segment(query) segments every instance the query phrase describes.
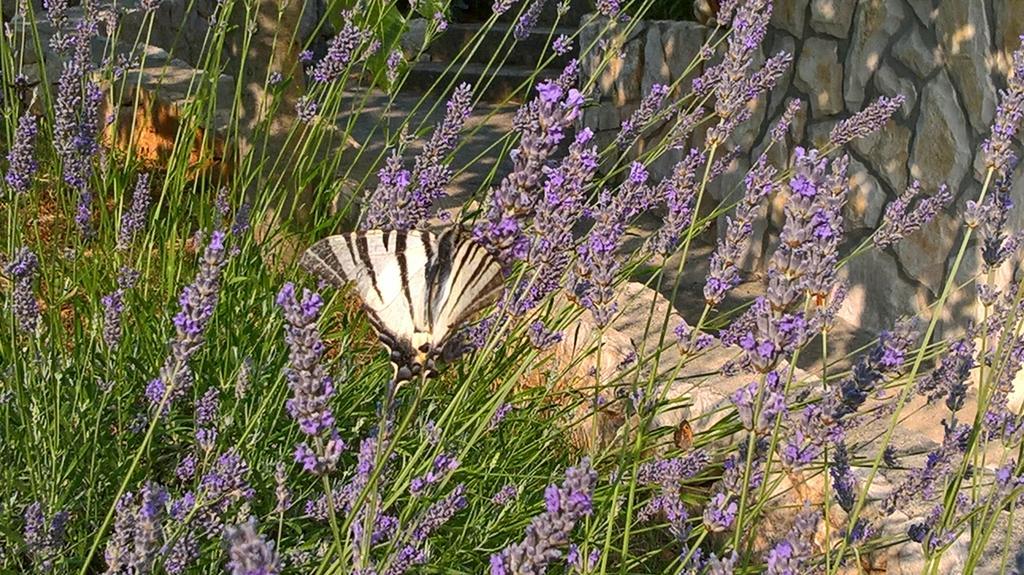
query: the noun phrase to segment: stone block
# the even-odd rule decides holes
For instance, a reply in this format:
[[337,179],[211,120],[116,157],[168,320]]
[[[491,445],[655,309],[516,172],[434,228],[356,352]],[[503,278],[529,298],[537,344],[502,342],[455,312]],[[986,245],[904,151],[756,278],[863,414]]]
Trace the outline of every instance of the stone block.
[[960,183],[970,168],[972,144],[956,93],[947,73],[943,70],[932,79],[923,89],[910,162],[911,177],[921,181],[926,190],[937,188],[941,183],[946,183],[955,191],[959,189]]
[[946,68],[961,97],[961,102],[965,109],[971,126],[978,135],[986,132],[993,119],[996,105],[996,90],[991,77],[990,66],[991,58],[991,36],[987,19],[985,2],[981,0],[943,0],[937,8],[935,26]]
[[846,58],[844,94],[847,108],[852,111],[860,110],[864,102],[866,88],[871,77],[880,66],[883,53],[896,34],[906,16],[906,10],[902,2],[895,2],[872,0],[858,0],[854,19],[854,25]]
[[813,37],[805,40],[796,67],[794,85],[805,93],[810,101],[812,117],[816,119],[839,113],[843,110],[842,84],[843,80],[843,66],[839,59],[838,45],[835,41]]
[[839,38],[845,38],[849,36],[852,19],[856,3],[850,0],[812,0],[810,24],[815,31]]

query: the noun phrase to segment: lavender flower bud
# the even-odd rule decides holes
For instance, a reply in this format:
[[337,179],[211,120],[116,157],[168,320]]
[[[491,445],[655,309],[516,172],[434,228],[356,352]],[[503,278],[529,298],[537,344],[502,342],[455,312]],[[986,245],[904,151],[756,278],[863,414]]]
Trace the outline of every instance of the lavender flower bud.
[[34,157],[34,149],[35,139],[38,133],[37,119],[31,112],[27,111],[19,120],[12,146],[7,156],[8,164],[8,170],[5,176],[5,181],[16,194],[23,194],[29,191],[34,176],[38,168],[38,164]]
[[59,511],[53,514],[48,523],[41,504],[37,501],[29,505],[24,512],[24,527],[23,536],[28,553],[37,569],[41,572],[48,573],[53,569],[55,560],[64,544],[66,525],[69,516],[66,511]]
[[894,244],[928,223],[937,215],[939,211],[952,201],[952,195],[947,186],[942,185],[934,195],[919,200],[914,210],[908,212],[911,202],[920,192],[920,182],[915,180],[899,198],[889,204],[886,209],[882,221],[873,238],[874,245],[878,248],[883,248]]
[[548,0],[533,0],[532,4],[521,15],[517,21],[513,30],[514,40],[521,41],[528,37],[535,26],[545,5]]
[[829,144],[836,147],[841,147],[856,139],[869,135],[881,129],[902,106],[905,100],[904,95],[897,95],[893,97],[882,96],[860,111],[836,124],[830,133]]
[[274,542],[266,540],[257,530],[257,523],[255,517],[251,517],[244,523],[239,525],[227,527],[224,535],[225,543],[228,548],[229,561],[227,567],[231,575],[277,575],[280,571],[280,560],[274,548]]
[[999,177],[1007,177],[1012,172],[1017,160],[1012,148],[1012,140],[1017,134],[1024,116],[1024,35],[1020,37],[1021,45],[1012,54],[1012,70],[1007,79],[1008,87],[1000,92],[1000,100],[992,126],[991,135],[981,145],[986,167],[994,170]]
[[11,309],[19,327],[24,333],[31,333],[35,331],[40,321],[40,309],[33,290],[34,279],[38,272],[39,262],[37,256],[24,245],[16,253],[12,261],[5,267],[4,272],[10,279],[13,284],[13,290],[11,298]]
[[647,95],[641,101],[637,109],[633,113],[630,118],[623,123],[620,131],[616,138],[615,143],[620,149],[627,149],[647,126],[656,118],[662,105],[670,90],[668,86],[660,84],[654,84]]
[[513,544],[491,557],[491,574],[495,575],[507,573],[522,574],[543,573],[548,565],[559,558],[563,552],[559,549],[568,545],[568,538],[576,522],[592,512],[591,494],[596,480],[596,474],[590,467],[589,460],[585,458],[578,467],[566,469],[566,478],[561,486],[550,485],[545,492],[546,511],[532,520],[526,531],[525,538],[519,543]]
[[367,44],[373,37],[372,31],[362,29],[353,23],[353,11],[344,11],[342,14],[343,22],[341,30],[329,41],[326,55],[315,66],[310,75],[313,81],[317,83],[328,83],[341,79],[347,72],[351,64],[368,56],[370,51]]

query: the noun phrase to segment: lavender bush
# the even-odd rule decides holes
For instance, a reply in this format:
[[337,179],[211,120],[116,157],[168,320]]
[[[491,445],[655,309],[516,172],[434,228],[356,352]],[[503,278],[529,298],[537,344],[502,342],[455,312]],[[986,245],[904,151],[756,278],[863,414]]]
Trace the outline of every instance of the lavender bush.
[[[752,100],[767,96],[791,67],[794,55],[783,52],[756,59],[773,12],[768,0],[723,0],[688,80],[653,85],[615,138],[603,139],[579,124],[583,110],[595,100],[595,78],[581,75],[583,57],[607,66],[650,3],[600,0],[585,24],[601,30],[592,46],[564,28],[570,2],[501,0],[447,67],[451,73],[471,61],[484,71],[473,84],[448,74],[413,104],[405,88],[420,53],[433,42],[450,42],[455,6],[419,0],[408,14],[381,0],[334,3],[284,65],[243,55],[237,65],[267,67],[258,90],[248,75],[234,87],[243,103],[217,101],[226,45],[251,46],[287,28],[288,8],[273,7],[277,28],[237,3],[217,3],[196,66],[207,74],[192,84],[166,153],[155,159],[113,137],[141,121],[138,68],[148,66],[160,5],[20,3],[0,42],[2,77],[0,313],[0,571],[46,573],[399,574],[452,571],[501,575],[553,573],[851,573],[870,570],[895,550],[924,572],[1023,572],[1019,509],[1024,502],[1024,427],[1017,377],[1024,364],[1024,291],[1004,270],[1017,265],[1024,231],[1014,229],[1013,185],[1024,109],[1024,48],[1017,49],[977,163],[985,185],[956,200],[952,189],[914,181],[885,207],[878,229],[856,238],[845,227],[852,164],[844,147],[886,128],[905,98],[880,97],[834,127],[821,149],[790,141],[800,104],[788,103],[763,152],[718,203],[709,186],[723,186]],[[506,294],[476,322],[462,328],[437,377],[390,389],[388,361],[351,291],[319,285],[294,265],[294,253],[337,228],[409,231],[462,224],[506,269]],[[894,249],[941,214],[962,224],[954,261],[921,318],[897,318],[857,351],[836,351],[837,313],[850,293],[843,267],[869,250]],[[521,42],[547,35],[532,75],[499,104],[481,98]],[[702,310],[675,323],[653,304],[643,318],[623,292],[649,270],[647,288],[674,297],[691,290]],[[941,441],[918,453],[897,448],[902,423],[920,403],[941,411]],[[769,216],[778,219],[779,239],[768,248],[765,278],[750,278],[740,266],[755,226]],[[229,171],[204,173],[201,150],[219,125],[240,143]],[[487,136],[487,154],[463,160],[492,112],[512,115],[510,130]],[[659,344],[618,353],[621,320],[642,324]],[[982,312],[971,324],[950,325],[947,311],[975,296]],[[666,178],[651,175],[670,150],[682,150]],[[706,389],[726,380],[736,385],[708,406]],[[500,166],[468,190],[467,173],[489,170],[488,157]],[[38,48],[55,66],[22,65]],[[548,11],[560,20],[544,31]],[[698,281],[678,281],[698,268]]]

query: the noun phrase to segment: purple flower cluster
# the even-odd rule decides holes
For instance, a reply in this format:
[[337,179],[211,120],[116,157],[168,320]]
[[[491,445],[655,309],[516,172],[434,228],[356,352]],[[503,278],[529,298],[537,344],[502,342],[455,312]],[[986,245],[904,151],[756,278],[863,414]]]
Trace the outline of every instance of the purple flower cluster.
[[11,298],[11,310],[21,331],[28,333],[34,332],[40,321],[41,312],[33,288],[34,280],[39,270],[39,259],[28,247],[22,246],[16,253],[14,257],[4,269],[4,273],[9,277],[13,285],[13,290]]
[[689,517],[681,497],[680,484],[684,481],[693,478],[709,464],[710,458],[706,452],[698,450],[681,457],[666,459],[658,459],[644,463],[639,467],[636,478],[637,485],[657,488],[657,494],[648,501],[637,513],[637,520],[642,523],[651,521],[660,516],[666,520],[673,537],[682,542],[690,531],[687,522]]
[[137,505],[135,495],[128,491],[116,502],[114,531],[104,552],[108,574],[149,573],[164,544],[164,522],[169,499],[167,491],[161,485],[148,481],[139,494]]
[[542,320],[536,320],[530,324],[528,331],[528,335],[531,345],[538,350],[544,350],[553,346],[562,341],[563,334],[560,332],[548,329]]
[[798,513],[787,537],[772,547],[765,556],[766,566],[765,572],[769,575],[789,575],[804,572],[807,565],[813,558],[815,537],[821,517],[820,512],[806,504],[803,510]]
[[287,282],[278,294],[276,303],[282,308],[285,318],[285,338],[289,346],[289,366],[286,372],[288,384],[294,396],[285,403],[288,411],[298,423],[301,431],[314,442],[313,448],[304,441],[297,446],[295,456],[307,471],[319,475],[332,470],[336,465],[345,445],[338,435],[333,414],[330,409],[329,402],[334,393],[333,381],[321,364],[324,348],[316,324],[323,302],[319,295],[305,289],[301,300],[297,299],[295,286]]
[[532,519],[521,542],[511,545],[490,558],[491,575],[536,574],[543,573],[549,564],[561,557],[563,548],[569,544],[569,536],[577,521],[590,514],[592,510],[592,494],[596,481],[596,473],[591,469],[589,460],[585,458],[578,467],[567,469],[565,480],[561,486],[549,485],[545,491],[546,511]]
[[392,153],[379,173],[379,185],[370,198],[370,204],[363,222],[363,229],[379,228],[403,231],[413,229],[422,224],[436,200],[445,195],[445,188],[451,181],[453,173],[445,158],[456,148],[459,134],[472,110],[472,86],[464,82],[456,89],[447,105],[446,114],[417,158],[411,171],[403,168],[398,153]]
[[564,87],[555,82],[548,81],[537,86],[538,96],[518,111],[515,120],[516,129],[520,134],[519,146],[512,152],[513,170],[489,196],[486,203],[484,220],[474,228],[474,238],[505,263],[525,259],[529,252],[530,243],[525,233],[525,218],[533,215],[542,183],[541,178],[548,160],[565,137],[565,132],[579,116],[584,97],[577,89]]
[[548,0],[533,0],[529,7],[521,14],[514,27],[513,32],[514,37],[517,41],[521,41],[529,37],[538,20],[543,9]]
[[829,144],[838,148],[843,146],[852,141],[869,135],[881,129],[897,111],[901,108],[906,98],[902,95],[897,95],[893,97],[882,96],[860,111],[836,124],[830,133]]
[[1011,193],[1012,185],[1012,177],[1008,176],[993,182],[992,191],[981,204],[972,200],[967,200],[964,218],[968,226],[978,230],[981,241],[981,253],[985,270],[990,271],[999,267],[1017,251],[1024,239],[1024,233],[1018,231],[1008,234],[1007,225],[1008,216],[1014,206]]
[[1000,100],[992,126],[991,135],[982,143],[981,147],[986,167],[995,171],[997,177],[1005,178],[1012,172],[1017,162],[1017,158],[1012,148],[1012,141],[1016,136],[1024,118],[1024,34],[1020,38],[1021,45],[1012,54],[1012,71],[1007,78],[1007,88],[1000,93]]
[[224,538],[229,560],[227,566],[228,571],[233,575],[277,575],[280,571],[280,560],[274,548],[274,541],[268,541],[258,532],[256,518],[250,517],[245,523],[228,527],[225,531]]
[[139,276],[138,272],[125,266],[120,272],[118,279],[118,288],[112,292],[101,297],[101,303],[104,309],[103,320],[103,339],[110,350],[114,351],[119,347],[123,333],[122,323],[124,308],[124,298],[126,291],[132,288],[137,281]]
[[54,563],[64,544],[67,522],[70,515],[65,511],[59,511],[47,520],[41,503],[37,501],[31,504],[25,509],[24,516],[25,521],[23,534],[26,547],[33,563],[40,572],[47,573],[53,570]]
[[63,68],[58,80],[54,112],[54,144],[61,162],[64,182],[78,192],[78,206],[75,220],[84,238],[90,239],[94,233],[91,220],[92,193],[89,187],[89,179],[92,172],[92,159],[99,150],[96,134],[99,128],[99,107],[103,97],[102,91],[96,83],[82,79],[88,77],[89,59],[89,41],[90,31],[86,25],[78,29],[70,39],[71,54],[63,64]]
[[661,84],[654,84],[647,95],[642,99],[638,107],[629,118],[623,123],[615,141],[618,148],[622,150],[628,149],[642,132],[658,116],[659,111],[670,92],[669,86]]
[[565,158],[556,166],[545,170],[547,177],[543,185],[541,198],[537,203],[533,220],[532,240],[527,258],[531,266],[529,276],[511,292],[509,307],[513,313],[522,314],[532,309],[546,297],[560,289],[562,279],[569,265],[574,244],[573,227],[582,211],[588,186],[597,171],[597,150],[592,144],[593,132],[585,127],[576,136]]
[[762,203],[776,189],[773,182],[778,171],[769,164],[766,155],[762,155],[745,178],[745,194],[738,204],[733,217],[727,217],[726,233],[719,240],[716,249],[711,258],[709,271],[704,288],[705,301],[710,306],[716,306],[722,302],[726,294],[740,283],[738,265],[746,243],[751,236],[754,222],[765,211]]
[[411,495],[416,496],[420,496],[424,495],[427,489],[452,473],[459,467],[459,460],[452,455],[447,453],[442,453],[435,458],[430,469],[425,474],[416,477],[411,480],[409,490]]
[[607,325],[612,319],[616,311],[614,285],[621,263],[615,253],[619,245],[627,223],[653,205],[653,189],[647,184],[648,172],[642,164],[635,162],[631,167],[629,176],[616,192],[614,196],[606,190],[601,193],[597,206],[589,211],[595,223],[584,242],[579,247],[577,265],[569,279],[569,290],[582,306],[590,310],[599,326]]
[[5,181],[10,188],[18,194],[24,194],[31,188],[32,180],[38,168],[38,164],[35,159],[34,154],[35,139],[38,133],[37,117],[31,112],[26,112],[19,120],[12,146],[7,156],[8,164],[8,170],[5,175]]
[[878,389],[880,383],[899,372],[911,347],[916,343],[919,333],[917,321],[911,317],[898,320],[892,330],[884,330],[879,334],[878,341],[867,354],[862,356],[854,363],[850,376],[843,379],[833,387],[833,392],[826,396],[824,400],[825,411],[831,419],[838,422],[844,417],[856,413],[871,394]]
[[132,197],[130,207],[123,212],[117,241],[117,250],[123,251],[129,248],[134,238],[145,226],[147,214],[151,200],[149,182],[149,174],[140,173]]
[[295,106],[296,117],[303,123],[311,123],[316,118],[319,111],[319,104],[312,96],[304,95],[297,99]]
[[660,183],[653,194],[665,202],[665,214],[662,220],[662,226],[651,239],[651,248],[657,253],[667,257],[677,248],[684,233],[691,225],[697,188],[697,168],[706,161],[705,155],[695,149],[691,149],[688,155],[674,167],[672,175]]
[[942,185],[935,194],[924,198],[918,201],[914,210],[909,211],[911,203],[921,192],[920,182],[915,180],[896,200],[890,203],[887,207],[882,220],[873,237],[874,246],[881,249],[897,243],[904,238],[928,223],[948,204],[952,201],[953,197],[947,186]]
[[326,54],[316,65],[309,75],[315,83],[327,83],[339,80],[346,74],[350,65],[372,55],[370,48],[375,44],[371,41],[374,37],[371,30],[361,28],[353,22],[354,12],[345,10],[342,14],[343,24],[341,30],[329,41]]
[[204,340],[204,335],[219,298],[221,274],[227,262],[225,235],[222,231],[214,231],[202,255],[194,282],[184,288],[179,298],[180,311],[173,317],[176,333],[170,345],[171,350],[161,370],[158,378],[151,381],[146,390],[146,395],[153,407],[161,405],[165,411],[191,388],[193,377],[188,361],[200,348]]

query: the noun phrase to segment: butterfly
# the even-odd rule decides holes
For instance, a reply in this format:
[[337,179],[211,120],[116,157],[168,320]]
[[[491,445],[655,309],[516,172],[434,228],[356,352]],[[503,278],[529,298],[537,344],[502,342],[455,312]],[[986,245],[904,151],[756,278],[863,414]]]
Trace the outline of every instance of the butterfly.
[[337,287],[353,282],[363,308],[382,342],[388,348],[395,375],[396,384],[420,375],[429,376],[435,373],[435,359],[441,354],[453,333],[476,313],[497,301],[503,289],[503,271],[499,262],[460,227],[454,227],[437,234],[425,231],[396,231],[372,230],[330,236],[317,242],[306,250],[300,260],[301,267]]

